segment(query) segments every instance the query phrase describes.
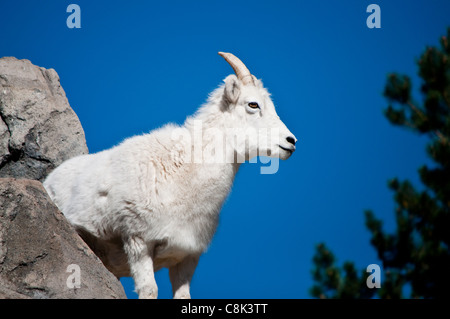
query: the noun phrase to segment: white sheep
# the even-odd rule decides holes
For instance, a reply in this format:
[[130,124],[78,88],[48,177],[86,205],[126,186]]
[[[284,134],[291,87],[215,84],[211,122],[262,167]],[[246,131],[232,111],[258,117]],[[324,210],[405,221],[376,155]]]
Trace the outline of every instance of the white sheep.
[[287,159],[294,152],[296,139],[279,118],[269,94],[260,80],[253,76],[242,62],[232,54],[219,52],[232,67],[236,73],[225,78],[223,85],[213,91],[205,104],[181,126],[168,124],[147,134],[127,139],[117,146],[99,153],[79,156],[66,161],[54,170],[45,180],[44,185],[51,198],[110,271],[118,277],[132,275],[139,298],[157,298],[157,288],[153,273],[164,267],[168,267],[174,298],[190,298],[190,282],[200,256],[207,248],[216,230],[221,206],[229,193],[236,173],[241,163],[258,155],[266,155],[273,158]]

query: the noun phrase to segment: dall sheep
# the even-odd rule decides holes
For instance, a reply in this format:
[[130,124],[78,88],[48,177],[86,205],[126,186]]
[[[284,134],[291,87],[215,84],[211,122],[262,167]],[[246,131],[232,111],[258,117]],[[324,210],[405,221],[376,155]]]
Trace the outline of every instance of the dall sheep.
[[206,103],[192,116],[188,117],[182,126],[168,124],[147,134],[127,139],[117,146],[95,154],[83,155],[67,160],[54,170],[45,180],[44,185],[50,197],[110,271],[118,277],[132,275],[139,298],[157,298],[157,288],[153,273],[164,267],[168,267],[174,298],[190,298],[190,282],[200,256],[208,247],[216,230],[222,205],[229,193],[236,173],[241,163],[261,154],[275,159],[288,159],[294,151],[296,139],[279,118],[269,94],[260,80],[253,76],[241,60],[230,53],[218,52],[231,65],[236,73],[226,77],[223,84],[211,93]]

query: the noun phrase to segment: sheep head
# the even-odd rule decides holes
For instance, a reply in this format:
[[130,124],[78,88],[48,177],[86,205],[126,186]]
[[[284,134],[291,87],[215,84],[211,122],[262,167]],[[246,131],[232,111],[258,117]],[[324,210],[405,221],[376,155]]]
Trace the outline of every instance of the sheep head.
[[245,128],[258,134],[245,134],[246,138],[242,142],[235,146],[238,153],[245,154],[245,159],[248,160],[258,155],[262,155],[270,157],[277,157],[284,160],[290,157],[295,150],[295,144],[297,140],[278,116],[273,102],[268,91],[264,87],[262,81],[253,76],[248,69],[240,59],[230,53],[218,52],[232,67],[236,75],[230,75],[223,81],[225,82],[222,100],[223,111],[229,113],[232,118],[233,127]]

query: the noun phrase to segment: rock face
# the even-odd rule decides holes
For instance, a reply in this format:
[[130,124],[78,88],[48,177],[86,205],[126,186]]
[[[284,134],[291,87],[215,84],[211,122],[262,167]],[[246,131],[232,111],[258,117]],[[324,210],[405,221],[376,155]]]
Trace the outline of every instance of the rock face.
[[0,177],[10,177],[34,179],[43,181],[50,171],[67,159],[82,154],[88,153],[83,129],[77,116],[71,108],[69,104],[64,91],[60,84],[59,77],[55,70],[42,68],[34,65],[28,60],[18,60],[12,57],[0,58]]
[[[7,298],[126,298],[122,285],[104,266],[100,260],[84,242],[51,200],[40,182],[57,166],[71,157],[88,153],[83,130],[77,116],[70,107],[56,72],[32,65],[30,61],[8,57],[0,59],[0,299]],[[6,176],[25,179],[2,178]]]
[[101,262],[79,236],[51,200],[40,182],[32,180],[5,178],[0,178],[0,298],[126,298],[124,291],[119,281],[105,268]]

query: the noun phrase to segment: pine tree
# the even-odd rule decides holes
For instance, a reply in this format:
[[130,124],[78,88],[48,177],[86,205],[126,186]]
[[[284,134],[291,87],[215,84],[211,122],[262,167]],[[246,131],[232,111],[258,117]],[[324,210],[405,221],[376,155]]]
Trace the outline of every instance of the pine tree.
[[[334,254],[323,244],[317,245],[313,262],[315,267],[312,272],[315,283],[310,292],[314,298],[369,298],[377,295],[381,298],[439,298],[450,297],[450,47],[449,43],[450,27],[440,41],[440,48],[428,47],[418,61],[419,75],[423,81],[420,90],[423,100],[422,105],[414,102],[411,95],[412,83],[407,75],[390,74],[387,79],[384,94],[389,104],[384,112],[387,119],[393,124],[427,136],[429,140],[426,151],[434,163],[433,167],[423,166],[418,171],[425,190],[418,191],[408,180],[400,181],[395,178],[388,182],[389,188],[395,193],[394,197],[396,204],[395,214],[397,227],[396,232],[389,234],[383,231],[382,221],[376,218],[372,211],[365,211],[365,224],[371,234],[371,244],[376,250],[384,272],[384,278],[380,289],[369,289],[366,284],[367,272],[363,271],[358,275],[353,262],[345,262],[341,268],[337,266]],[[405,291],[410,291],[410,295],[405,295]]]

